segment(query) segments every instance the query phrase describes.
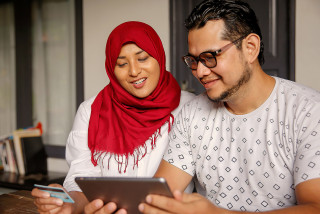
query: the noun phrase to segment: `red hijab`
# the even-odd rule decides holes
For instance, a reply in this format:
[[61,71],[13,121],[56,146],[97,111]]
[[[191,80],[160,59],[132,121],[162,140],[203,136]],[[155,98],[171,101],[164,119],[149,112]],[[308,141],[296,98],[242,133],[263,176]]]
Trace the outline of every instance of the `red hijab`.
[[[118,169],[121,174],[123,164],[125,165],[124,172],[126,171],[129,156],[133,156],[134,166],[138,165],[138,161],[146,155],[146,140],[151,140],[152,150],[157,137],[160,132],[160,127],[166,122],[168,122],[169,128],[173,117],[171,113],[179,104],[181,91],[177,82],[171,74],[165,69],[165,53],[161,41],[159,37],[152,27],[144,23],[132,21],[121,24],[116,27],[111,33],[108,39],[105,52],[106,56],[105,66],[110,82],[96,97],[91,107],[91,113],[88,131],[88,145],[91,151],[92,157],[91,156],[92,163],[96,166],[99,159],[114,157],[118,162]],[[118,82],[114,74],[114,68],[122,46],[127,43],[134,43],[158,61],[160,68],[160,76],[158,84],[155,90],[147,97],[142,99],[135,97],[126,91]]]

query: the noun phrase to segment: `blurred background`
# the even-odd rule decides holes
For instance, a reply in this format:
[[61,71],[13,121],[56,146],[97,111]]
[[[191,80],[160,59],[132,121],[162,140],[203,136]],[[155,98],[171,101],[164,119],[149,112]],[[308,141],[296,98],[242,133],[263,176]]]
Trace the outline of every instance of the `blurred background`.
[[[58,153],[49,164],[49,170],[55,165],[54,171],[68,171],[64,159],[64,148],[77,108],[82,101],[96,95],[109,81],[104,68],[105,55],[104,51],[108,36],[114,27],[123,22],[133,20],[142,21],[152,26],[158,33],[163,43],[167,58],[166,64],[168,68],[177,79],[183,89],[199,94],[202,90],[186,67],[182,63],[181,56],[187,53],[187,34],[183,25],[184,20],[199,0],[0,0],[0,136],[9,135],[13,130],[35,125],[38,121],[42,123],[44,132],[43,136],[44,142],[50,150]],[[320,74],[318,67],[320,60],[320,47],[318,38],[320,34],[320,0],[248,0],[256,12],[261,26],[265,45],[266,62],[263,68],[267,73],[292,80],[320,90]],[[56,156],[63,160],[55,160]]]

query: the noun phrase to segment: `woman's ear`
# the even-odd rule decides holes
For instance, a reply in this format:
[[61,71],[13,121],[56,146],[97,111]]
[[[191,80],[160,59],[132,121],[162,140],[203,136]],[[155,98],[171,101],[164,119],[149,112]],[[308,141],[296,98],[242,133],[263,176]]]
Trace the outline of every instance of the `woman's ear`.
[[246,56],[249,63],[253,63],[256,59],[257,60],[260,50],[260,38],[257,34],[253,33],[250,33],[245,39],[243,44],[243,50],[245,50]]

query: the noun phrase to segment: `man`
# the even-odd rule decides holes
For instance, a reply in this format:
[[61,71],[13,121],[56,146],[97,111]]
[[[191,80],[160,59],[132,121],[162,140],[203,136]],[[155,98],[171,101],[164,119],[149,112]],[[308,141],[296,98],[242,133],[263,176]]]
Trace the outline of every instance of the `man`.
[[[147,196],[146,202],[139,205],[139,209],[144,213],[245,213],[255,212],[278,213],[320,213],[320,93],[290,81],[267,75],[261,68],[263,61],[263,47],[261,34],[255,14],[248,4],[235,0],[206,0],[196,7],[186,21],[189,52],[183,59],[194,75],[206,89],[206,93],[199,96],[183,107],[170,134],[170,140],[168,149],[155,177],[165,177],[174,193],[175,199],[154,195]],[[197,191],[202,194],[181,194],[183,190],[194,176],[197,181]]]

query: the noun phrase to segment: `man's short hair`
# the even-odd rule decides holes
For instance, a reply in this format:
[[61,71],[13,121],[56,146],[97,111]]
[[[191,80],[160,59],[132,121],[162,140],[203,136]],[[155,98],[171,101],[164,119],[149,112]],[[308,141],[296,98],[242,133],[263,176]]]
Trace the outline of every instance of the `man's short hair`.
[[[225,25],[225,31],[222,39],[233,41],[239,38],[253,33],[257,34],[260,38],[260,51],[258,57],[258,59],[261,66],[264,62],[264,58],[263,54],[264,46],[262,40],[262,36],[260,28],[255,13],[251,7],[245,2],[238,0],[204,0],[193,9],[191,13],[185,21],[185,26],[188,31],[201,28],[210,20],[223,20]],[[235,44],[239,50],[241,48],[241,43]]]

